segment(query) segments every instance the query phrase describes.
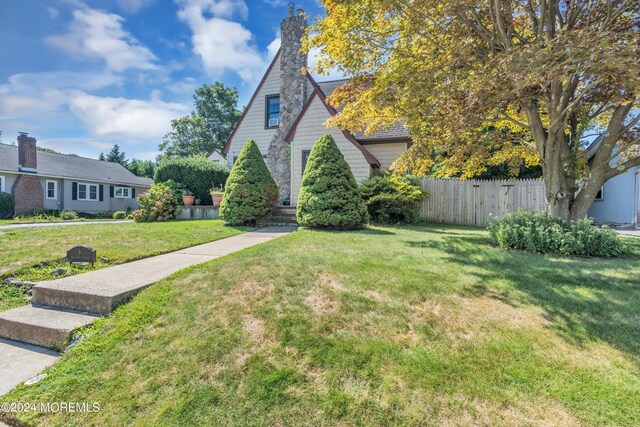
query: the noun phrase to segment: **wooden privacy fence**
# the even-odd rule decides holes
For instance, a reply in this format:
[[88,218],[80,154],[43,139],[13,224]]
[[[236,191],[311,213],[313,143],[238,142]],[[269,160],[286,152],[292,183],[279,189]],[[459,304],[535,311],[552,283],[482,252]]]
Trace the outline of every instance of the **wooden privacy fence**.
[[546,211],[545,187],[542,180],[535,179],[515,180],[476,180],[438,179],[424,178],[422,182],[422,187],[428,194],[428,198],[421,204],[421,214],[427,221],[437,223],[476,226],[487,226],[494,216],[501,217],[522,208],[531,209],[542,212]]

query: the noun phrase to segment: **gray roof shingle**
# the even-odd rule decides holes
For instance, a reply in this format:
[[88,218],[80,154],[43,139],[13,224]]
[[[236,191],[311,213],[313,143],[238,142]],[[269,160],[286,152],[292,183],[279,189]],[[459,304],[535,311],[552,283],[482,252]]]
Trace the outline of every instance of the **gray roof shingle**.
[[[135,186],[148,187],[154,182],[150,178],[136,176],[120,164],[75,156],[37,151],[38,166],[37,175],[43,176],[103,182]],[[7,172],[18,173],[18,146],[0,144],[0,172]]]
[[[410,139],[410,132],[408,128],[404,126],[404,122],[400,121],[395,123],[386,129],[380,129],[369,135],[365,135],[364,132],[359,132],[353,136],[360,142],[372,142],[380,140],[405,140]],[[350,79],[342,79],[338,80],[321,82],[317,82],[318,87],[325,96],[329,96],[335,89],[348,81]]]

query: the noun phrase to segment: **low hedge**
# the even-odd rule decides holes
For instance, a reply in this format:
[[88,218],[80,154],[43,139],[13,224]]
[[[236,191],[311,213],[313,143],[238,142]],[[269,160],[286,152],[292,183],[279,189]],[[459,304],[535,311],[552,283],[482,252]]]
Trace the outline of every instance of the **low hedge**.
[[422,189],[417,178],[404,175],[394,175],[387,173],[383,175],[374,176],[364,181],[360,186],[360,193],[366,204],[372,222],[380,224],[412,224],[420,221],[419,204],[428,196]]
[[540,213],[530,210],[519,210],[500,219],[494,219],[488,228],[492,242],[503,248],[524,250],[537,253],[558,253],[570,255],[608,257],[619,256],[626,250],[618,233],[606,226],[600,227],[593,226],[593,219],[570,221],[544,213]]

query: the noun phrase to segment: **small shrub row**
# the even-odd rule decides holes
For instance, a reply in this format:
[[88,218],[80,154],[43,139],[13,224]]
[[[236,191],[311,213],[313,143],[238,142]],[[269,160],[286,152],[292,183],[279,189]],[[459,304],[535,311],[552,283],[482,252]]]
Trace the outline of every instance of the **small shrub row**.
[[503,248],[524,250],[537,253],[558,253],[569,255],[609,257],[621,255],[625,249],[619,234],[606,226],[600,227],[593,226],[593,219],[570,221],[544,213],[540,213],[530,210],[519,210],[500,219],[494,219],[488,228],[492,242]]
[[124,211],[117,211],[113,213],[112,218],[115,220],[122,220],[127,218],[127,213]]

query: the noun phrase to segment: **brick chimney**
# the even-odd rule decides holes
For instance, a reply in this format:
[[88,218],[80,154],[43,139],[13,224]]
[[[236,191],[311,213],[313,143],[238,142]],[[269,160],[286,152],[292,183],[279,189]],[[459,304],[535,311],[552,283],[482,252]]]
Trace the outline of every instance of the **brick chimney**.
[[15,213],[18,215],[33,212],[43,211],[44,207],[44,193],[43,186],[37,174],[37,159],[36,138],[29,137],[27,133],[21,132],[18,137],[18,169],[20,173],[14,183],[11,191],[14,197],[15,203]]
[[28,136],[28,134],[24,132],[20,132],[18,138],[19,170],[29,172],[37,172],[37,158],[36,139]]
[[308,81],[302,70],[307,66],[307,54],[302,52],[302,39],[306,36],[307,22],[302,8],[294,12],[295,4],[289,2],[288,15],[281,23],[281,42],[280,65],[281,78],[280,99],[280,124],[269,146],[268,153],[268,164],[272,174],[278,184],[280,192],[280,204],[290,199],[291,186],[290,165],[290,146],[284,139],[298,116],[302,111],[307,98],[307,89]]

